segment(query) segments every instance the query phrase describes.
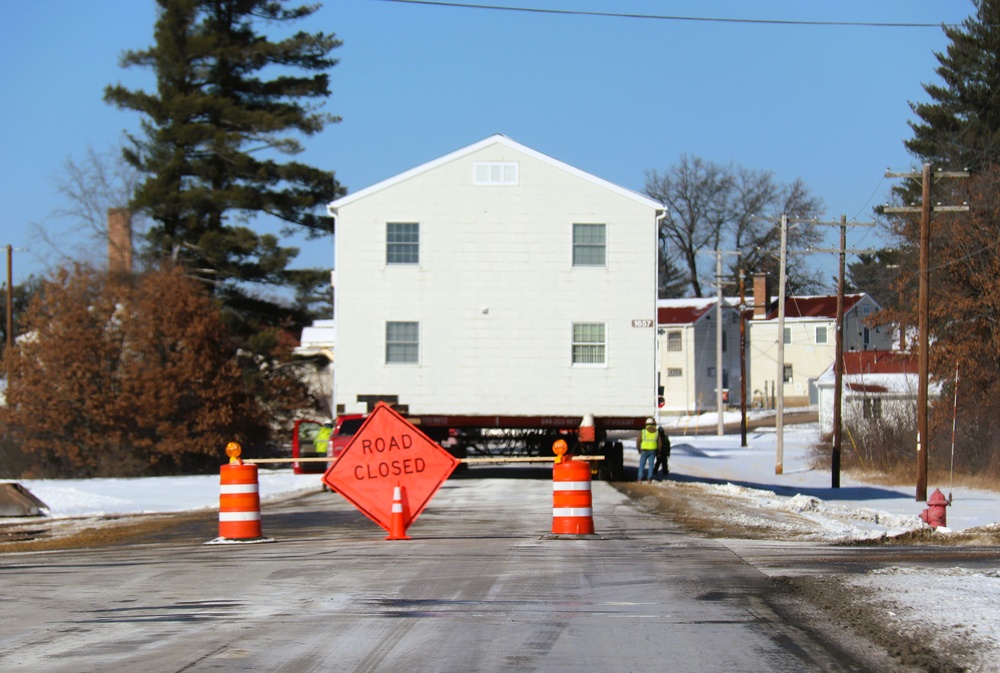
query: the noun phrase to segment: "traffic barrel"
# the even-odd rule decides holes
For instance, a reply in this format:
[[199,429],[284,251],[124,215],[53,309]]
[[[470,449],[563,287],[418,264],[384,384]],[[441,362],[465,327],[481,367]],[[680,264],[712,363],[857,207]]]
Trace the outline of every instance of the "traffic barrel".
[[243,464],[239,456],[239,447],[234,442],[227,446],[227,453],[231,459],[230,463],[220,467],[220,477],[219,537],[226,540],[254,540],[262,537],[258,474],[258,467],[253,464]]
[[588,461],[573,460],[571,455],[553,465],[553,517],[552,534],[591,534],[595,532],[593,520],[591,485],[591,471]]

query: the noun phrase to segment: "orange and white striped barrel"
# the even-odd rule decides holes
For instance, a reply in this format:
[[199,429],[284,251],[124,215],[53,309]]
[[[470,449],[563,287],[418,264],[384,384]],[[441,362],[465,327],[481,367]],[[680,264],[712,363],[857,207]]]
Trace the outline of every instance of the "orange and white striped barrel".
[[572,460],[568,455],[567,459],[553,465],[553,517],[552,534],[591,534],[595,533],[593,524],[590,465],[587,461]]
[[220,467],[220,479],[219,538],[236,540],[261,538],[262,534],[257,466],[252,464],[227,464]]

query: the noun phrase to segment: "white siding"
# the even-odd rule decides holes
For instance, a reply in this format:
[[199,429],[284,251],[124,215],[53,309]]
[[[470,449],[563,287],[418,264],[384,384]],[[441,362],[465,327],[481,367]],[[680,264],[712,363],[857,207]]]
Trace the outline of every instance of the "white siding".
[[[655,407],[654,370],[655,329],[631,327],[632,319],[655,319],[655,212],[646,201],[605,188],[506,143],[496,143],[417,172],[338,208],[336,253],[338,342],[336,403],[349,411],[363,410],[358,395],[396,395],[412,414],[525,415],[649,415]],[[598,268],[574,268],[571,261],[573,223],[607,224],[607,266]],[[420,322],[420,362],[416,366],[384,364],[385,321]],[[571,366],[572,323],[599,322],[607,325],[607,363],[603,366]],[[386,222],[420,223],[420,264],[413,266],[385,265]],[[518,162],[518,185],[475,185],[473,177],[476,162]]]

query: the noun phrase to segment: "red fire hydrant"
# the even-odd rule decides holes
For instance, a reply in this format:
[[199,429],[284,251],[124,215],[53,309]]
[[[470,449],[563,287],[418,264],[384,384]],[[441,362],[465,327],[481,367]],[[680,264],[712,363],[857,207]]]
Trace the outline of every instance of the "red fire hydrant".
[[951,504],[944,496],[938,488],[931,495],[927,502],[928,508],[922,511],[919,516],[926,523],[933,528],[946,527],[946,507]]

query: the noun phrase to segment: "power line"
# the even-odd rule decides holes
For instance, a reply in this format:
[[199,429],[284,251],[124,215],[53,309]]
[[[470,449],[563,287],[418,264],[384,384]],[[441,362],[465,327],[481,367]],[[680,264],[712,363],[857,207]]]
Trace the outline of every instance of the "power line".
[[438,0],[380,0],[384,2],[456,8],[518,12],[527,13],[618,18],[649,20],[766,25],[793,26],[865,27],[878,28],[930,28],[955,27],[963,24],[894,22],[838,21],[806,20],[758,19],[726,17],[699,17],[689,16],[627,13],[512,6],[506,6],[458,2],[446,2]]

